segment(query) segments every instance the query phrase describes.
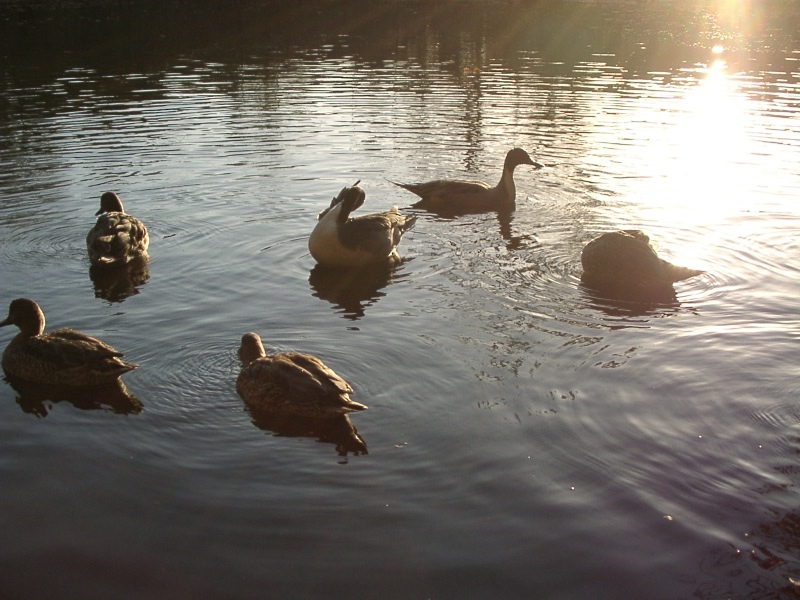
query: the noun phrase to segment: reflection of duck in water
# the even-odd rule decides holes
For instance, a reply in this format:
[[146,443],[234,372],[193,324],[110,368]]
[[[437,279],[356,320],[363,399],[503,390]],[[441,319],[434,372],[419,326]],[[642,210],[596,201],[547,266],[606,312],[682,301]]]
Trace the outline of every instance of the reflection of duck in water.
[[149,257],[145,255],[136,258],[127,263],[116,268],[108,268],[92,265],[89,270],[89,276],[94,286],[95,296],[112,302],[122,302],[127,298],[139,293],[138,288],[147,282],[149,278]]
[[497,210],[513,210],[515,205],[516,191],[513,175],[516,167],[523,164],[531,165],[538,169],[544,166],[540,163],[533,161],[526,151],[520,148],[514,148],[507,153],[500,182],[494,188],[484,182],[456,180],[439,180],[422,183],[410,184],[394,183],[415,194],[422,199],[412,206],[445,215],[454,215],[485,212]]
[[44,333],[45,317],[37,303],[29,299],[16,299],[11,302],[7,319],[0,322],[0,326],[14,324],[21,330],[9,343],[2,356],[2,367],[7,374],[35,383],[72,386],[91,386],[111,382],[138,366],[121,360],[122,353],[95,338],[71,329],[59,329]]
[[239,353],[243,366],[236,383],[236,389],[251,411],[277,415],[290,415],[315,418],[330,418],[356,411],[367,410],[366,406],[351,400],[348,395],[353,392],[352,387],[316,357],[298,352],[283,352],[267,356],[260,337],[255,333],[247,333],[243,335]]
[[656,252],[649,244],[649,237],[640,230],[626,230],[603,234],[589,242],[582,251],[581,260],[583,268],[582,280],[586,285],[596,288],[644,294],[652,293],[657,294],[671,291],[673,283],[704,273],[704,271],[677,266],[659,258]]
[[100,215],[95,225],[88,234],[86,240],[88,253],[92,265],[101,266],[123,265],[136,258],[146,255],[149,244],[149,236],[146,227],[139,219],[125,213],[120,199],[115,192],[105,192],[101,197],[101,205],[96,215]]
[[129,392],[123,382],[119,379],[98,385],[77,387],[73,386],[42,384],[24,380],[7,373],[6,378],[11,387],[18,393],[17,403],[25,413],[34,414],[39,417],[46,417],[51,409],[53,403],[66,402],[78,409],[85,410],[103,409],[118,414],[138,414],[142,412],[143,408],[141,401]]
[[278,436],[291,437],[316,437],[320,442],[335,444],[337,452],[340,456],[345,456],[349,453],[356,455],[364,455],[369,453],[366,443],[352,423],[346,414],[324,419],[281,415],[264,414],[264,412],[249,410],[255,425],[263,430],[271,432]]
[[342,312],[342,316],[347,319],[356,320],[364,316],[366,308],[374,304],[382,297],[386,295],[384,288],[405,276],[396,274],[402,267],[395,265],[375,265],[367,267],[354,269],[345,269],[329,267],[317,263],[311,270],[309,276],[309,283],[313,291],[312,295],[329,302]]
[[404,233],[414,225],[417,217],[401,215],[395,206],[389,211],[350,218],[350,214],[364,203],[366,195],[364,190],[358,186],[357,181],[355,186],[343,188],[337,197],[333,199],[330,206],[319,214],[318,221],[309,239],[309,250],[316,261],[321,264],[337,267],[357,267],[379,264],[393,264],[402,261],[396,250]]
[[512,228],[514,217],[514,210],[502,209],[497,211],[497,218],[499,226],[499,230],[501,237],[506,243],[506,250],[513,251],[523,248],[528,240],[533,240],[534,244],[538,243],[533,235],[525,234],[519,235],[515,235]]

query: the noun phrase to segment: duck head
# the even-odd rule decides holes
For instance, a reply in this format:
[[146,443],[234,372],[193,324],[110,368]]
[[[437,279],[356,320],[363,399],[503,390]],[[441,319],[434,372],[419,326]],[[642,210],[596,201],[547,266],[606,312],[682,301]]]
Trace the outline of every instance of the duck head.
[[318,214],[318,220],[326,216],[330,211],[340,205],[337,221],[346,221],[350,213],[362,206],[366,198],[366,194],[363,188],[359,187],[360,179],[352,187],[344,187],[337,196],[332,199],[330,206]]
[[242,336],[241,343],[239,350],[239,357],[245,366],[249,364],[253,361],[266,355],[260,336],[257,333],[249,332]]
[[123,205],[118,195],[114,192],[106,192],[101,195],[100,209],[95,214],[96,216],[104,213],[115,212],[124,212]]
[[7,318],[0,323],[0,327],[15,324],[25,336],[34,336],[39,335],[43,332],[45,325],[45,318],[43,312],[35,301],[25,298],[20,298],[12,301],[9,306],[9,310]]
[[521,148],[514,148],[508,152],[504,164],[504,169],[509,170],[513,172],[516,166],[524,164],[532,166],[537,169],[544,168],[543,164],[533,160],[525,150]]

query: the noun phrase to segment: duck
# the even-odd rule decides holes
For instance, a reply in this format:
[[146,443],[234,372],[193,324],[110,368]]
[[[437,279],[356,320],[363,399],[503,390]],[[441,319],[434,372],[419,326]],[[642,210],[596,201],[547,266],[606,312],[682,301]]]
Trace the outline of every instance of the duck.
[[333,267],[363,267],[371,265],[393,265],[403,261],[396,251],[403,235],[414,226],[417,216],[401,214],[395,205],[388,211],[351,218],[350,214],[364,203],[366,196],[364,189],[358,186],[360,180],[352,186],[343,188],[333,200],[328,208],[319,213],[318,221],[309,238],[308,247],[313,258],[320,264]]
[[98,339],[72,329],[64,328],[44,333],[45,323],[44,313],[35,301],[27,298],[17,298],[10,303],[8,317],[0,323],[0,327],[14,324],[21,330],[9,343],[2,355],[2,367],[6,374],[34,383],[70,386],[94,386],[113,382],[125,373],[135,369],[138,365],[122,361],[123,354]]
[[367,410],[367,406],[352,400],[349,395],[354,391],[351,386],[318,358],[312,355],[299,352],[283,352],[267,355],[258,333],[250,332],[242,335],[239,356],[243,365],[236,382],[236,390],[251,410],[257,413],[315,418],[334,418],[353,412]]
[[507,153],[499,183],[493,187],[486,183],[479,181],[449,180],[438,180],[421,183],[406,183],[390,182],[415,194],[422,198],[411,207],[442,214],[463,214],[505,210],[515,210],[516,189],[513,177],[515,168],[520,165],[531,165],[537,170],[545,166],[541,163],[533,160],[523,148],[514,148]]
[[649,236],[640,230],[619,230],[602,234],[591,240],[582,250],[581,259],[583,270],[582,280],[595,287],[612,286],[643,290],[660,288],[701,274],[705,271],[675,265],[659,257],[651,245]]
[[96,213],[99,217],[96,223],[87,235],[86,241],[90,262],[95,266],[107,267],[126,264],[135,259],[142,257],[146,257],[149,244],[149,235],[146,226],[137,218],[124,212],[122,201],[116,193],[110,191],[102,194],[100,201],[100,208]]

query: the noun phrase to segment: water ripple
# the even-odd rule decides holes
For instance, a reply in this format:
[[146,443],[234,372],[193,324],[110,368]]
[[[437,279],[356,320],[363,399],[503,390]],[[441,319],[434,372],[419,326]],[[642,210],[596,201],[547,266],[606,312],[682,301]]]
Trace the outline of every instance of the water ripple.
[[[146,559],[155,597],[165,589],[158,573],[175,573],[184,593],[256,595],[264,587],[303,594],[321,581],[346,594],[350,566],[372,573],[375,595],[391,580],[410,597],[469,588],[476,595],[517,595],[542,584],[574,598],[601,590],[616,597],[685,596],[671,578],[709,547],[744,548],[743,531],[781,530],[777,516],[796,513],[798,339],[796,285],[800,271],[797,158],[800,139],[794,55],[724,57],[731,66],[713,67],[705,47],[714,16],[704,10],[700,30],[670,29],[687,8],[641,11],[637,2],[545,3],[499,22],[475,3],[441,27],[392,2],[391,29],[370,32],[362,3],[317,30],[311,12],[285,48],[265,28],[265,16],[247,2],[235,3],[233,36],[224,25],[227,9],[213,12],[215,36],[156,36],[175,16],[143,24],[148,53],[97,53],[96,36],[81,52],[23,53],[10,62],[2,80],[0,262],[4,287],[42,298],[52,323],[74,326],[108,340],[141,366],[124,379],[146,408],[134,419],[54,410],[44,423],[18,410],[9,386],[0,386],[8,506],[5,527],[35,550],[4,549],[3,560],[48,565],[53,580],[96,582],[89,564],[112,547],[120,564]],[[344,184],[364,180],[371,210],[412,204],[411,196],[388,182],[454,177],[498,181],[505,152],[523,146],[548,167],[516,169],[517,211],[441,219],[422,213],[400,249],[409,260],[388,273],[339,277],[317,268],[306,247],[317,214]],[[264,436],[235,392],[240,335],[258,330],[269,351],[295,349],[317,354],[350,381],[370,410],[353,420],[370,443],[367,459],[344,468],[313,445]],[[664,258],[707,273],[675,285],[675,300],[642,307],[609,302],[581,285],[581,248],[597,234],[621,228],[645,229]],[[114,189],[152,231],[147,283],[122,303],[94,297],[83,243],[100,190]],[[46,597],[48,583],[20,577],[10,588]],[[265,556],[289,569],[267,570],[254,581],[251,566]],[[201,531],[210,544],[187,544],[186,532]],[[230,560],[221,562],[204,550],[221,544]],[[112,572],[107,589],[127,589]],[[774,17],[759,31],[781,32]],[[280,535],[272,550],[263,546],[274,530]],[[66,564],[54,554],[88,558]],[[780,43],[795,43],[786,25]],[[124,36],[120,48],[138,47]]]

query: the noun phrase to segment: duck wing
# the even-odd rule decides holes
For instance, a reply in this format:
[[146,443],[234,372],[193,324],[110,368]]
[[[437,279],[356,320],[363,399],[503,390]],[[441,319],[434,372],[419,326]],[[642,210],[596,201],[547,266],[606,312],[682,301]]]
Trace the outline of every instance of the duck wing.
[[295,352],[278,353],[272,357],[276,366],[285,376],[290,377],[296,382],[302,382],[303,386],[311,393],[339,396],[348,394],[354,391],[349,384],[319,359],[311,355]]
[[98,219],[94,227],[87,235],[86,242],[91,261],[95,264],[106,264],[123,263],[146,252],[149,245],[149,235],[146,227],[139,219],[125,213],[112,212],[102,214]]
[[400,242],[402,235],[413,226],[416,221],[416,216],[405,216],[394,209],[387,212],[372,214],[350,219],[340,226],[339,239],[343,245],[354,250],[358,250],[377,255],[388,255]]
[[115,379],[126,372],[135,369],[137,365],[121,361],[123,354],[110,346],[95,338],[71,329],[60,329],[25,340],[24,355],[27,363],[25,368],[32,373],[38,373],[45,379],[67,384],[86,385]]
[[315,357],[303,353],[285,352],[255,360],[247,369],[255,369],[252,378],[267,382],[273,394],[282,396],[300,406],[305,406],[305,411],[327,414],[348,412],[367,409],[365,405],[350,400],[348,394],[353,392],[352,387],[332,370]]
[[467,195],[485,192],[492,188],[487,183],[476,181],[454,180],[437,180],[429,182],[407,184],[391,182],[409,191],[424,199],[434,197],[440,197],[454,195]]

